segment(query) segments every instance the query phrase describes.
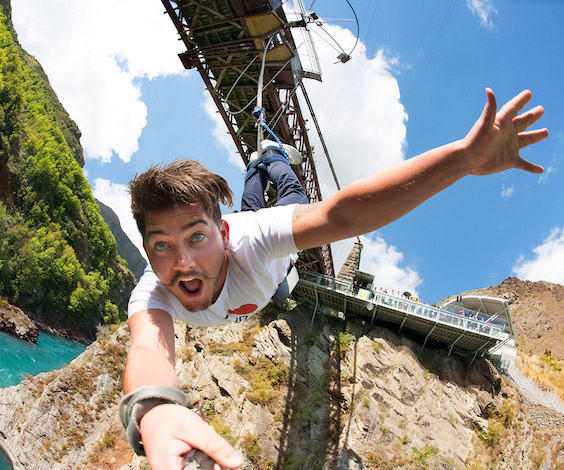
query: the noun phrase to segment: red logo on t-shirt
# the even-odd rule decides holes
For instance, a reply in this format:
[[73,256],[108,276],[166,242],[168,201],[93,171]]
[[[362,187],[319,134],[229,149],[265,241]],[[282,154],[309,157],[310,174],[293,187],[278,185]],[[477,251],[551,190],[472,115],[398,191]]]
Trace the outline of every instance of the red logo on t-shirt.
[[228,313],[232,315],[247,315],[252,313],[255,312],[258,306],[255,304],[245,304],[240,307],[234,310],[228,310]]

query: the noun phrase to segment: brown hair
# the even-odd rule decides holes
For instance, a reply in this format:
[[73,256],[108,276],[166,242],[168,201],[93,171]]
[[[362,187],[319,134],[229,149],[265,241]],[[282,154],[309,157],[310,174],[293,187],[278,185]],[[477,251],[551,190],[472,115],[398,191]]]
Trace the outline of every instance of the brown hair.
[[224,178],[206,169],[197,161],[182,159],[178,159],[169,164],[154,165],[142,173],[135,176],[129,184],[132,212],[141,233],[145,237],[145,219],[147,212],[167,209],[177,204],[188,203],[201,203],[206,214],[214,220],[218,226],[222,223],[219,203],[232,207],[232,192]]

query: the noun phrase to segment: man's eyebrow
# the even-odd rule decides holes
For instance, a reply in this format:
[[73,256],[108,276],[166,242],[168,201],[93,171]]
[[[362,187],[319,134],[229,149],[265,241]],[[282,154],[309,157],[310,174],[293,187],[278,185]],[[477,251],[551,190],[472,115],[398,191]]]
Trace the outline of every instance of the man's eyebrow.
[[[195,226],[199,224],[204,224],[209,226],[209,222],[204,219],[199,219],[189,222],[182,227],[182,231],[184,232],[189,230]],[[166,231],[161,229],[157,229],[157,230],[148,231],[146,234],[146,238],[148,239],[152,236],[157,235],[166,235]]]
[[201,223],[207,225],[209,225],[207,220],[203,219],[197,219],[197,220],[190,222],[189,222],[183,226],[182,231],[184,232],[189,230],[195,226]]

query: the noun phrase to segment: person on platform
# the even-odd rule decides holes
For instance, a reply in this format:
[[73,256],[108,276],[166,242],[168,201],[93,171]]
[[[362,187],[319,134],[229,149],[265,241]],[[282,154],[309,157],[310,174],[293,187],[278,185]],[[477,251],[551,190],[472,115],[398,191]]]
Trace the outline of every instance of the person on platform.
[[[283,282],[297,252],[374,231],[392,222],[467,175],[488,175],[514,168],[540,174],[544,168],[520,158],[519,151],[548,137],[547,129],[527,130],[545,113],[541,105],[519,115],[531,98],[530,91],[523,91],[503,106],[498,113],[494,93],[487,88],[487,102],[481,115],[467,135],[462,139],[429,151],[353,183],[323,201],[307,204],[300,185],[289,165],[282,147],[266,149],[249,166],[243,198],[242,212],[221,216],[219,203],[230,205],[232,196],[226,181],[193,161],[176,161],[169,165],[152,167],[131,182],[132,207],[150,264],[131,297],[128,313],[132,344],[128,355],[124,379],[125,398],[119,408],[130,441],[136,451],[146,453],[152,470],[179,470],[182,465],[182,455],[194,448],[200,449],[224,467],[237,468],[243,465],[243,457],[195,413],[185,407],[186,399],[180,391],[174,365],[175,350],[173,320],[181,320],[193,325],[209,326],[245,319],[265,306]],[[270,179],[279,193],[278,205],[264,210],[264,188]]]

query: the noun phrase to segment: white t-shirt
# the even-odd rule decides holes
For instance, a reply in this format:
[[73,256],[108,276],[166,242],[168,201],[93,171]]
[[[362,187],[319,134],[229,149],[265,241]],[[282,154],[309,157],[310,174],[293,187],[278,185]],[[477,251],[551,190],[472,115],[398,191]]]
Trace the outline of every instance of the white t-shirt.
[[215,326],[231,321],[241,321],[264,308],[276,291],[278,286],[285,278],[291,263],[297,259],[297,251],[292,232],[292,216],[295,204],[264,209],[256,212],[249,211],[230,214],[222,217],[229,224],[230,247],[227,253],[228,267],[226,279],[219,297],[208,309],[197,312],[189,312],[174,295],[158,279],[149,264],[131,295],[128,307],[128,317],[139,311],[150,309],[160,309],[168,312],[174,320],[180,320],[196,326]]

